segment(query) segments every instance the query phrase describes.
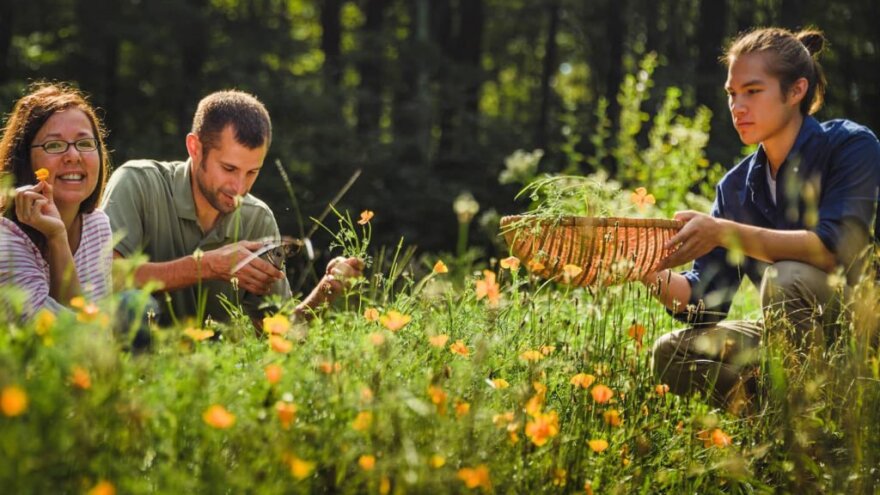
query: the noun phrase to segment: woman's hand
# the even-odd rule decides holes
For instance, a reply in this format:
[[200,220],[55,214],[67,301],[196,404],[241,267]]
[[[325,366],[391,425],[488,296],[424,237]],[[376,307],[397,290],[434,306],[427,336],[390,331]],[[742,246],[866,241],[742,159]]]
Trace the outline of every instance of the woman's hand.
[[41,233],[48,239],[62,236],[66,237],[66,227],[54,202],[52,186],[47,182],[41,181],[35,186],[23,186],[16,189],[14,204],[17,218],[24,224],[34,228]]

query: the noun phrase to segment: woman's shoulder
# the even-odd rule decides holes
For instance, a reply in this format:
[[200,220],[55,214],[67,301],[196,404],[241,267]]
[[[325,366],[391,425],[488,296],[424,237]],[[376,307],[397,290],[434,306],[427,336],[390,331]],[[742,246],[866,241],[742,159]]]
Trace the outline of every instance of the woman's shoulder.
[[32,245],[33,244],[29,237],[19,225],[10,219],[2,216],[0,216],[0,242],[5,242],[13,239],[17,240],[21,239]]
[[33,242],[20,226],[8,218],[0,216],[0,250],[3,254],[2,258],[5,260],[13,260],[25,256],[43,259],[39,249]]

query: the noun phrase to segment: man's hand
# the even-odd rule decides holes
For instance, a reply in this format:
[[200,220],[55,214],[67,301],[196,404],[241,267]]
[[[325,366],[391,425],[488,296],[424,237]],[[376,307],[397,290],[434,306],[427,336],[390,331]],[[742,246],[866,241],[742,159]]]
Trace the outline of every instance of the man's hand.
[[237,278],[239,287],[256,295],[264,295],[270,292],[272,286],[276,281],[284,278],[285,274],[270,263],[258,257],[254,258],[236,272],[232,272],[233,268],[240,262],[262,247],[264,243],[257,241],[240,241],[203,253],[200,263],[204,278],[218,280],[230,281],[233,277]]
[[363,261],[357,258],[350,258],[336,257],[328,263],[325,274],[314,289],[302,303],[296,309],[297,313],[308,317],[308,312],[315,309],[325,303],[331,302],[343,292],[346,286],[351,284],[354,280],[362,276],[364,265]]
[[656,271],[672,268],[686,263],[706,254],[716,247],[722,244],[723,230],[722,221],[709,215],[693,211],[684,211],[675,214],[674,219],[686,222],[682,229],[665,243],[664,248],[669,249],[679,246],[675,252],[661,261]]

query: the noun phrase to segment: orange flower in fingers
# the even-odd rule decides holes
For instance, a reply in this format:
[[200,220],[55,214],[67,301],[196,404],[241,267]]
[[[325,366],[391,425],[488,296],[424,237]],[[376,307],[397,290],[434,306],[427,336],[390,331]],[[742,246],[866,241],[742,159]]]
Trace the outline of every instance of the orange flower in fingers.
[[49,179],[50,173],[48,169],[44,168],[40,168],[35,172],[35,176],[38,181],[43,182]]

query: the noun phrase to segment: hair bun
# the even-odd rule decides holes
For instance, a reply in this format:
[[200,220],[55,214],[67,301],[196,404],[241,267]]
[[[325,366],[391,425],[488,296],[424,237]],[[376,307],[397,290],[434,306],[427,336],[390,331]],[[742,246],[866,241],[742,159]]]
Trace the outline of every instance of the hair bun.
[[826,42],[825,36],[821,31],[815,30],[805,30],[796,34],[796,38],[804,45],[811,56],[815,56],[822,52]]

